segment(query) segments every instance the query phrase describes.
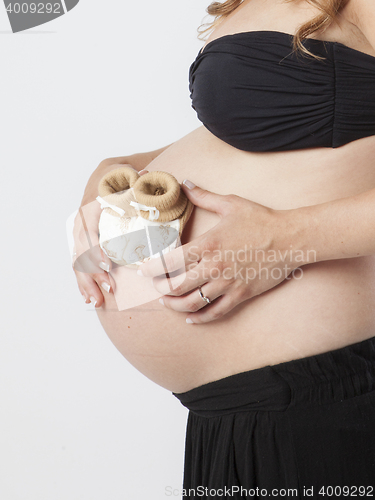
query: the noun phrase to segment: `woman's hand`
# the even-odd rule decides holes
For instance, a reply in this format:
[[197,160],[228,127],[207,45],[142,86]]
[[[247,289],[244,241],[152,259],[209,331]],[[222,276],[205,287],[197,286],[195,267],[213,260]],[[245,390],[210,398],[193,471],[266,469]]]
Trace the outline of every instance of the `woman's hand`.
[[[83,297],[86,303],[91,302],[96,308],[101,307],[104,301],[103,291],[109,293],[113,293],[115,284],[109,273],[112,268],[112,262],[103,251],[99,245],[99,236],[98,229],[101,212],[100,204],[95,199],[96,189],[94,195],[87,197],[94,200],[81,205],[75,218],[73,231],[74,245],[74,249],[72,266],[75,273],[79,290]],[[107,171],[126,165],[124,163],[113,163],[105,167]],[[147,170],[143,170],[138,173],[141,175],[147,173]]]
[[[140,274],[153,278],[154,286],[164,296],[162,300],[165,306],[174,310],[193,313],[186,318],[187,323],[205,323],[220,318],[242,302],[266,291],[282,282],[299,266],[308,263],[302,251],[297,251],[291,245],[293,228],[287,211],[274,210],[234,195],[220,195],[200,189],[188,181],[184,181],[183,188],[188,198],[198,207],[217,213],[221,219],[217,225],[199,237],[167,254],[163,257],[164,263],[158,257],[140,266]],[[199,292],[200,285],[203,296],[208,297],[212,304],[202,298]]]
[[101,211],[100,204],[95,200],[88,204],[80,207],[76,216],[73,229],[74,249],[72,266],[75,273],[79,290],[83,297],[86,304],[90,302],[96,307],[100,307],[104,300],[102,289],[109,293],[113,290],[108,272],[111,270],[111,261],[104,253],[99,245],[99,239],[98,228]]
[[124,165],[131,166],[141,175],[147,173],[146,167],[157,157],[169,148],[172,143],[159,149],[143,153],[137,153],[129,156],[115,157],[103,160],[91,175],[86,186],[80,208],[76,217],[73,232],[74,240],[73,267],[77,280],[79,289],[87,304],[90,300],[98,308],[104,303],[103,289],[108,293],[113,292],[114,282],[108,273],[112,268],[111,262],[104,253],[99,246],[98,227],[101,210],[96,198],[98,194],[98,185],[102,177],[109,171]]

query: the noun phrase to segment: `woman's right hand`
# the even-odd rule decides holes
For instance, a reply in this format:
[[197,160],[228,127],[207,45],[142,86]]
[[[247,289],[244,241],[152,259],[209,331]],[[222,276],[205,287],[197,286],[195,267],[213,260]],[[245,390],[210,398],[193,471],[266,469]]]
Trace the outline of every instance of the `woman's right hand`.
[[[97,309],[104,303],[105,293],[113,293],[115,284],[109,273],[112,267],[112,263],[99,245],[99,231],[98,231],[101,209],[100,205],[95,198],[97,191],[97,185],[92,190],[93,194],[85,198],[94,200],[81,205],[75,218],[73,230],[74,245],[72,266],[75,273],[79,290],[83,297],[86,304],[91,302]],[[124,163],[111,164],[107,171],[124,166]],[[147,169],[137,172],[141,175],[147,173]],[[93,183],[97,184],[97,178]]]
[[96,307],[100,307],[104,301],[103,290],[110,294],[113,290],[111,283],[110,276],[108,272],[112,268],[110,259],[105,255],[99,244],[99,236],[98,229],[101,212],[100,204],[95,200],[80,207],[76,216],[73,229],[74,249],[72,266],[75,273],[79,290],[84,298],[86,304],[90,302]]

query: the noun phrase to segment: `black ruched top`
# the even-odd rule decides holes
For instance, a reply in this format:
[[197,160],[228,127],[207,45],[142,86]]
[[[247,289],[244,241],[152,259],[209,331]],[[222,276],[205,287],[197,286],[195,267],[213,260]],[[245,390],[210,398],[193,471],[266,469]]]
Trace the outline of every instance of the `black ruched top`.
[[210,132],[230,145],[245,151],[278,151],[317,147],[329,147],[336,148],[355,140],[375,134],[375,57],[348,47],[338,42],[330,42],[314,39],[306,39],[302,42],[308,50],[326,59],[319,60],[292,51],[293,35],[274,31],[251,31],[225,35],[210,42],[199,53],[189,69],[189,88],[193,107],[199,119]]

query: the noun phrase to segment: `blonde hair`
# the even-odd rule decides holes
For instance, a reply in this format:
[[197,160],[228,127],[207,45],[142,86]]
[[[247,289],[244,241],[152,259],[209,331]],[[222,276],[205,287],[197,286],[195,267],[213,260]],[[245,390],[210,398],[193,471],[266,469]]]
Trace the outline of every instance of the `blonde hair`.
[[[316,31],[327,28],[335,19],[339,11],[348,0],[305,0],[317,8],[322,12],[311,20],[300,26],[293,38],[293,50],[298,51],[319,59],[325,59],[311,53],[301,42]],[[219,23],[239,6],[243,3],[243,0],[227,0],[222,3],[215,1],[210,4],[206,10],[208,14],[215,17],[213,22],[202,24],[198,29],[198,38],[202,40],[206,39],[203,34],[214,29]],[[292,2],[296,0],[284,0],[287,2]],[[203,30],[203,26],[209,26]]]

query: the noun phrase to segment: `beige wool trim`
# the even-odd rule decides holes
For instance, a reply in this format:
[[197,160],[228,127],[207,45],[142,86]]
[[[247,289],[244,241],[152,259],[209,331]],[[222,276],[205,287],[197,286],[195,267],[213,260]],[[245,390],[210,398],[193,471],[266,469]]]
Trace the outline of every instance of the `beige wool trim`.
[[[130,201],[136,201],[131,190],[130,189],[140,177],[136,171],[129,167],[120,167],[107,173],[100,181],[98,187],[99,196],[105,199],[105,201],[124,210],[126,217],[135,217],[138,215],[136,210],[130,205]],[[109,208],[104,209],[112,216],[120,217],[118,213]]]
[[[114,205],[124,210],[127,217],[134,217],[140,214],[143,218],[148,220],[150,213],[142,210],[138,211],[128,204],[132,201],[151,207],[155,207],[159,212],[159,216],[156,222],[166,222],[178,219],[180,220],[180,237],[184,226],[185,226],[193,210],[194,206],[187,198],[176,178],[170,173],[159,171],[150,172],[141,176],[134,170],[130,167],[124,166],[111,171],[104,176],[100,181],[98,186],[99,196],[105,199],[109,203]],[[104,209],[113,215],[120,217],[116,212],[109,208]]]

